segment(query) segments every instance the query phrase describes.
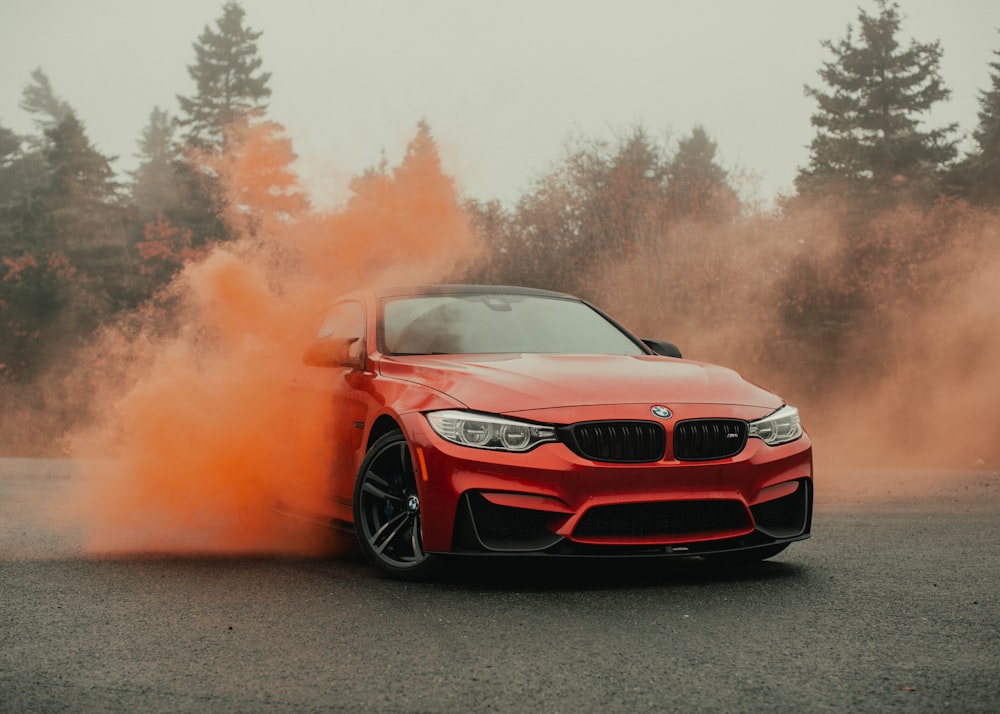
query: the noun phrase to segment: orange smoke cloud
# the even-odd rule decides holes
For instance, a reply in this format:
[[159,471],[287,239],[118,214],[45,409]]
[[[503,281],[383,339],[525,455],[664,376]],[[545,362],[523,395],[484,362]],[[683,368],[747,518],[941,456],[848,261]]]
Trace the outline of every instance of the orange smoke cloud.
[[91,365],[96,419],[72,435],[72,451],[82,466],[61,516],[83,531],[88,549],[102,551],[239,552],[312,552],[321,547],[321,533],[297,528],[269,508],[276,502],[308,502],[326,497],[333,454],[332,405],[297,393],[291,386],[318,312],[342,293],[379,283],[436,281],[474,254],[476,245],[460,206],[453,181],[442,173],[435,145],[423,126],[398,167],[368,174],[354,181],[354,193],[342,210],[324,213],[311,212],[288,168],[294,156],[278,125],[264,122],[235,131],[230,153],[208,163],[222,177],[228,199],[224,218],[241,231],[241,239],[215,247],[205,259],[187,266],[169,288],[170,324],[155,306],[101,336],[96,348],[101,364]]
[[[315,503],[327,497],[329,471],[334,460],[333,405],[305,397],[290,388],[316,314],[340,294],[360,287],[441,280],[475,259],[478,250],[452,180],[442,172],[434,144],[423,126],[398,166],[367,173],[352,182],[352,195],[340,211],[311,211],[290,171],[291,145],[273,123],[237,129],[230,154],[206,162],[224,181],[229,199],[224,216],[244,234],[187,267],[171,286],[163,305],[152,305],[102,336],[95,348],[99,358],[85,365],[96,419],[72,435],[73,452],[84,468],[68,498],[68,516],[94,551],[314,552],[322,546],[318,532],[296,528],[268,508],[276,501]],[[784,215],[761,213],[726,223],[696,221],[673,223],[666,234],[643,236],[626,256],[604,262],[592,278],[588,296],[643,336],[674,340],[687,357],[730,365],[798,406],[815,443],[818,497],[871,490],[873,468],[879,484],[901,469],[911,481],[895,483],[894,496],[927,488],[927,480],[913,481],[914,469],[1000,469],[995,395],[1000,389],[1000,279],[1000,217],[954,203],[927,210],[899,209],[879,217],[860,249],[835,206],[800,207]]]

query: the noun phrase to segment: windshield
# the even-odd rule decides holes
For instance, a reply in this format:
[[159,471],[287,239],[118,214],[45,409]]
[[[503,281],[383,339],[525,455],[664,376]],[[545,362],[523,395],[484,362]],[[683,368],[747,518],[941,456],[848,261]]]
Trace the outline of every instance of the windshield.
[[586,304],[570,298],[508,294],[434,295],[390,299],[384,302],[382,332],[384,351],[389,354],[469,354],[514,353],[616,354],[628,355],[644,354],[643,349],[611,322]]

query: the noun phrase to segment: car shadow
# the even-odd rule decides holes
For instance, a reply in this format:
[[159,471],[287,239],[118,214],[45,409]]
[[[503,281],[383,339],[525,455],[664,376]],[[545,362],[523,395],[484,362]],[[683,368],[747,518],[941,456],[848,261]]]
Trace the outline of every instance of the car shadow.
[[63,568],[87,564],[124,568],[126,573],[140,573],[147,570],[168,570],[174,576],[211,572],[214,578],[224,573],[234,575],[288,568],[313,578],[368,588],[375,592],[399,589],[414,593],[425,591],[525,593],[615,591],[790,580],[808,575],[810,570],[802,565],[777,559],[750,564],[737,565],[696,558],[577,559],[532,557],[449,557],[442,571],[424,581],[397,581],[367,562],[361,555],[348,552],[322,556],[297,556],[266,554],[161,553],[58,554],[54,557],[0,558],[0,562],[14,567],[31,563]]

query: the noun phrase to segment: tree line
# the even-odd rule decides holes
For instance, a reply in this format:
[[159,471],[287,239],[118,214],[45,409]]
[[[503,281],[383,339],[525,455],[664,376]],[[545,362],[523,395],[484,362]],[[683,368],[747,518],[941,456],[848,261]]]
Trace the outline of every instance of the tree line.
[[[545,287],[599,298],[607,266],[641,265],[637,275],[682,286],[687,294],[661,289],[661,295],[693,302],[695,272],[705,284],[696,301],[704,302],[723,271],[741,269],[718,258],[755,250],[734,227],[761,220],[801,220],[820,204],[835,220],[846,244],[833,268],[806,251],[781,262],[781,292],[770,307],[779,313],[782,338],[835,353],[838,339],[872,309],[873,294],[858,286],[889,280],[902,291],[920,292],[914,278],[952,248],[941,237],[963,214],[956,205],[994,213],[1000,206],[1000,59],[987,65],[972,149],[960,156],[958,126],[926,127],[927,112],[950,96],[940,74],[941,44],[903,39],[901,7],[888,0],[875,0],[872,12],[862,10],[843,38],[823,42],[829,55],[804,93],[816,103],[808,165],[799,170],[793,195],[781,197],[776,208],[762,208],[740,198],[742,178],[723,167],[716,157],[717,145],[704,126],[672,139],[636,126],[607,141],[578,137],[568,142],[560,158],[511,206],[466,197],[465,208],[486,249],[480,260],[455,279]],[[234,238],[235,226],[220,217],[223,186],[211,163],[226,160],[246,123],[268,122],[269,80],[256,44],[262,33],[251,28],[239,2],[226,2],[219,18],[198,37],[189,71],[196,88],[190,96],[178,96],[176,114],[154,107],[138,142],[139,166],[124,179],[114,172],[111,159],[95,149],[77,112],[60,97],[41,68],[32,73],[19,106],[31,115],[36,132],[23,137],[0,125],[0,382],[26,382],[41,373],[51,355],[66,354],[100,326],[149,301],[185,263]],[[885,216],[903,211],[928,217],[903,239],[888,239]],[[306,201],[278,173],[261,190],[297,206]]]

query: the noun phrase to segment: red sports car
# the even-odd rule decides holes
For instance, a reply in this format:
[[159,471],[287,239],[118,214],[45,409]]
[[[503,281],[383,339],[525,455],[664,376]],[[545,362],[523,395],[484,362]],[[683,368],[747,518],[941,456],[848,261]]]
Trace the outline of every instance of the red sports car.
[[728,369],[683,359],[671,343],[639,339],[591,304],[565,294],[517,287],[448,285],[382,291],[343,299],[329,309],[304,359],[313,381],[332,393],[347,439],[348,464],[340,464],[327,509],[341,525],[353,524],[364,554],[392,577],[427,578],[450,554],[500,554],[566,556],[700,556],[734,560],[763,560],[810,536],[813,495],[811,445],[794,407]]

